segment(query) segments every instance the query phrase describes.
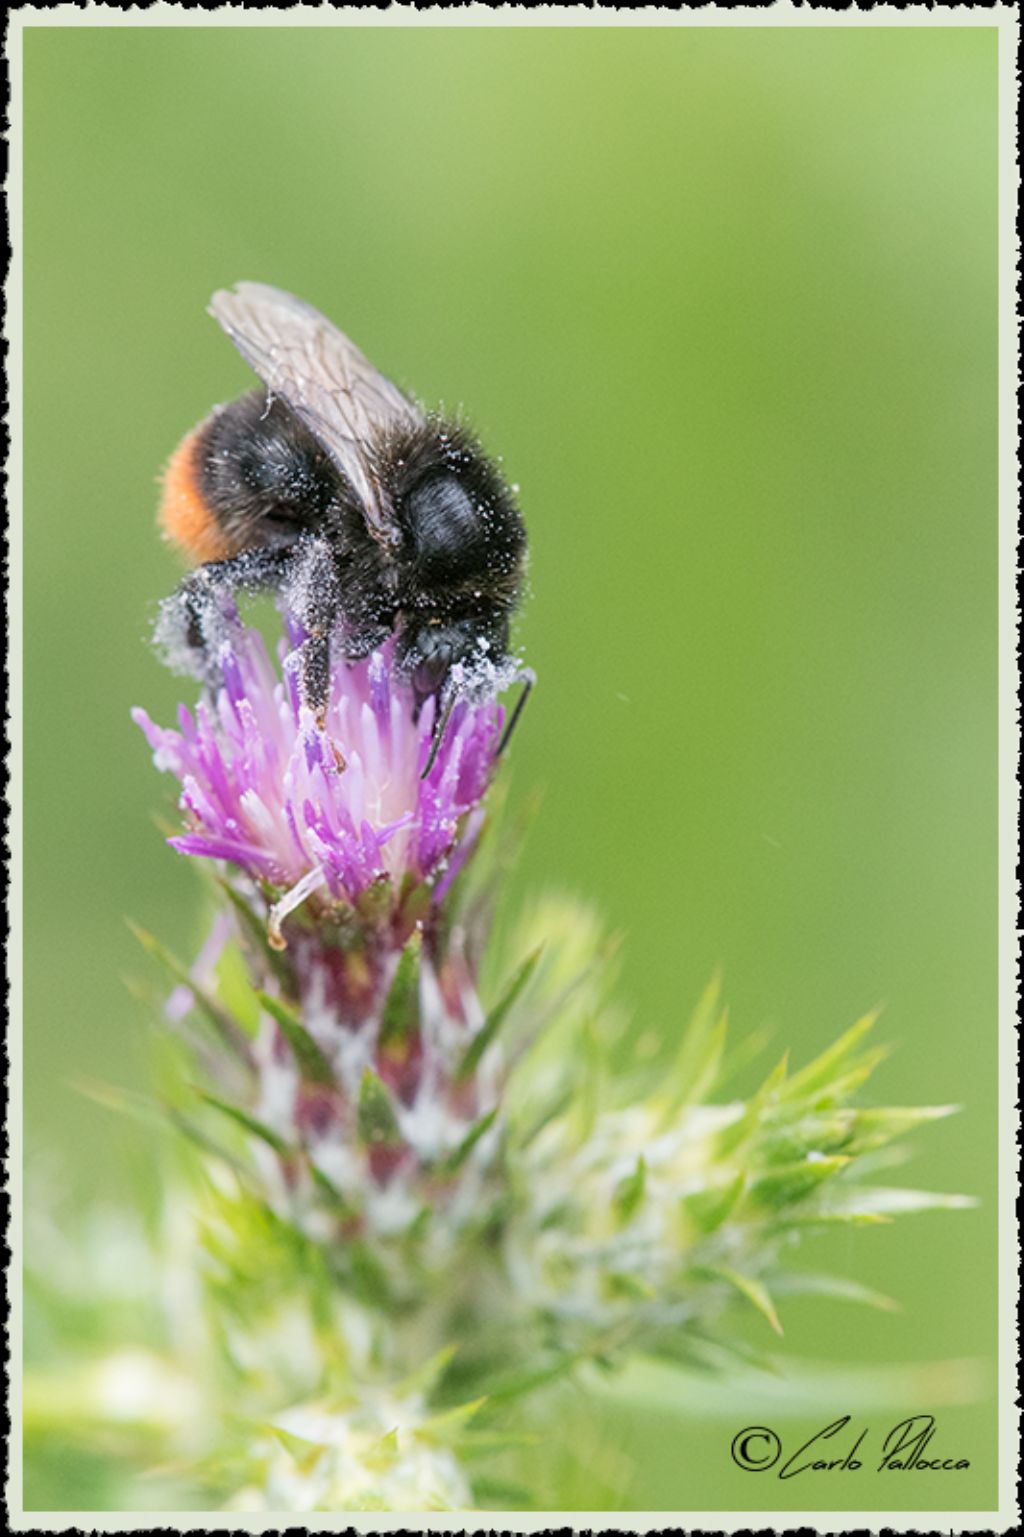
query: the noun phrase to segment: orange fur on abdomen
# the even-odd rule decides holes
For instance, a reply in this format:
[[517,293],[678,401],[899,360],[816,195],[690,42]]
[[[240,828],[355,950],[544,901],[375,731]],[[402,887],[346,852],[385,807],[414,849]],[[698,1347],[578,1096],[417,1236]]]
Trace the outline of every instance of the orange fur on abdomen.
[[169,461],[163,477],[163,494],[159,514],[159,521],[166,538],[177,546],[197,564],[223,559],[230,555],[231,549],[215,516],[206,504],[200,489],[196,452],[201,429],[196,429],[183,440]]

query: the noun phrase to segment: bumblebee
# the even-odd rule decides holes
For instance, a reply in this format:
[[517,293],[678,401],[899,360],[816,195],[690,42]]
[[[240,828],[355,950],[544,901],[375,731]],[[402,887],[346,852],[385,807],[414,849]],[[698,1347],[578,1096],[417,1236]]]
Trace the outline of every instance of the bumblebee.
[[510,489],[467,428],[425,411],[371,365],[358,348],[314,307],[274,287],[245,282],[214,294],[208,309],[262,382],[261,387],[214,411],[182,441],[166,469],[160,519],[164,533],[196,566],[161,606],[156,635],[173,665],[212,685],[233,594],[272,590],[304,631],[298,658],[300,696],[323,725],[328,700],[332,651],[352,661],[364,658],[394,632],[397,670],[408,682],[416,717],[429,698],[435,700],[432,762],[456,699],[484,697],[518,680],[525,685],[498,749],[503,749],[535,679],[509,656],[509,627],[522,593],[527,549],[526,530]]

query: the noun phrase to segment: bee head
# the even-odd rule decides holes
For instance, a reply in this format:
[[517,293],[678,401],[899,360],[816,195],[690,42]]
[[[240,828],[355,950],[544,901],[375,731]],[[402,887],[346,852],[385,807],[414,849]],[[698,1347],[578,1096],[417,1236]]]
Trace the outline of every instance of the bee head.
[[[429,697],[469,691],[463,687],[488,657],[496,658],[504,652],[503,637],[496,633],[497,626],[482,623],[477,617],[448,621],[424,621],[418,617],[411,617],[398,637],[398,666],[410,681],[417,713]],[[451,676],[456,667],[459,675]]]
[[414,710],[417,717],[429,698],[435,698],[434,744],[425,774],[432,766],[454,704],[461,697],[475,698],[494,692],[507,663],[507,621],[501,618],[482,620],[479,616],[448,621],[424,620],[419,616],[410,616],[398,636],[397,660],[399,668],[409,680],[414,698]]

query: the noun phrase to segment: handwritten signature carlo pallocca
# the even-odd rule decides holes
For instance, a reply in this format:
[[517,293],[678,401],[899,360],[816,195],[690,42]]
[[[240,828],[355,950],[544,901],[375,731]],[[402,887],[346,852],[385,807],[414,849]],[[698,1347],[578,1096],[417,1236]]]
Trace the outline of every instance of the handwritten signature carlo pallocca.
[[874,1471],[960,1471],[970,1467],[969,1458],[953,1456],[941,1457],[930,1452],[930,1444],[936,1432],[936,1418],[930,1414],[920,1414],[904,1418],[885,1434],[879,1452],[872,1454],[865,1443],[870,1434],[870,1427],[861,1428],[852,1443],[840,1453],[841,1443],[832,1440],[851,1426],[852,1416],[844,1415],[817,1431],[807,1439],[779,1465],[784,1450],[781,1440],[774,1430],[765,1426],[749,1426],[737,1433],[731,1443],[731,1458],[742,1470],[763,1472],[775,1468],[778,1479],[788,1479],[807,1472],[857,1471],[865,1468],[865,1461],[857,1454],[862,1451]]

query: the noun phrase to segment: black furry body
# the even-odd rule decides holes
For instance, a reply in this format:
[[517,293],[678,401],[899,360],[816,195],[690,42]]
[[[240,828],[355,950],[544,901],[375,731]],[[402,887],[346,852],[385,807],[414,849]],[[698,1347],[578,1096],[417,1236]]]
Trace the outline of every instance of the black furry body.
[[219,532],[227,557],[198,567],[164,606],[159,634],[179,662],[203,678],[215,674],[217,641],[223,632],[224,593],[273,588],[310,635],[302,651],[303,691],[307,702],[321,715],[326,705],[332,644],[348,659],[360,659],[396,631],[398,665],[411,682],[417,711],[427,697],[441,693],[456,663],[471,671],[482,659],[506,657],[511,619],[521,593],[527,539],[521,517],[502,478],[465,429],[434,418],[387,428],[365,446],[381,498],[391,515],[386,538],[370,526],[358,496],[316,436],[285,404],[260,389],[217,411],[195,432],[193,465],[196,487]]

